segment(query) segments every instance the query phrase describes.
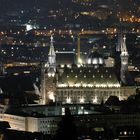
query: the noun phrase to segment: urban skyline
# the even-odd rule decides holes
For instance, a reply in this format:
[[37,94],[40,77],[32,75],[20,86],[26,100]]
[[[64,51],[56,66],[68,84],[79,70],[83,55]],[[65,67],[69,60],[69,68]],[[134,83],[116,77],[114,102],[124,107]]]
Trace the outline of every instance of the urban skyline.
[[49,0],[28,0],[23,1],[15,0],[0,0],[0,138],[4,140],[19,139],[19,135],[22,136],[21,140],[58,140],[62,139],[73,140],[92,140],[96,139],[107,140],[135,140],[140,138],[139,132],[140,128],[140,73],[140,2],[137,0]]

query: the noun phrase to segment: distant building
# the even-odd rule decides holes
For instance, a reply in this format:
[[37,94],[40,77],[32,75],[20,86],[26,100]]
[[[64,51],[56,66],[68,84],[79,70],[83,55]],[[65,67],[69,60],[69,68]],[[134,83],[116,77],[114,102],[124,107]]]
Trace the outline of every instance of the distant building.
[[0,120],[9,122],[11,129],[23,131],[34,132],[41,132],[45,134],[55,134],[62,115],[65,115],[65,108],[69,108],[71,112],[72,115],[77,115],[99,113],[94,111],[94,105],[91,105],[90,110],[87,109],[88,105],[84,104],[82,105],[69,104],[65,105],[61,105],[57,106],[51,105],[52,106],[44,105],[33,105],[14,108],[10,108],[7,110],[6,111],[4,106],[2,106],[0,108]]
[[108,59],[104,59],[105,67],[114,67],[115,66],[115,62],[114,58],[110,57],[106,58]]
[[15,115],[9,114],[0,114],[0,118],[4,121],[5,121],[9,122],[11,129],[23,131],[36,132],[41,132],[45,134],[55,134],[56,132],[58,122],[60,121],[60,117],[54,116],[56,117],[45,117],[33,116],[29,117],[31,116],[18,115],[14,114]]
[[[83,136],[83,135],[86,129],[87,131],[96,130],[100,130],[105,131],[105,129],[109,130],[110,133],[111,131],[113,135],[117,136],[121,136],[125,135],[126,136],[131,135],[136,136],[138,131],[131,129],[130,131],[129,128],[140,128],[140,115],[138,114],[89,114],[91,115],[87,114],[88,115],[82,114],[84,115],[74,115],[74,122],[77,128],[79,136]],[[26,115],[21,115],[23,114],[18,115],[14,114],[14,115],[4,113],[6,114],[0,114],[0,117],[2,121],[8,121],[10,125],[11,129],[22,131],[35,132],[41,132],[45,134],[50,134],[54,135],[55,134],[58,127],[58,125],[57,125],[60,121],[61,120],[61,116],[48,116],[44,117],[42,116],[38,116],[34,114],[34,116]],[[121,129],[119,128],[123,128],[126,127],[129,129]]]

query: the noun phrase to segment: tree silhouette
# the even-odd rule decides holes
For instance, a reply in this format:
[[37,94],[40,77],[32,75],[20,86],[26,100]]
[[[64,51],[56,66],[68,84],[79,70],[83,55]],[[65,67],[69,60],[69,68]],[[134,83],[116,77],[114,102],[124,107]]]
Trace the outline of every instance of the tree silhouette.
[[116,96],[110,96],[105,103],[107,105],[119,105],[119,98]]
[[58,129],[55,138],[54,136],[54,140],[76,140],[77,138],[76,127],[73,120],[73,117],[70,112],[69,108],[65,108],[65,114],[62,118],[62,119],[58,125]]

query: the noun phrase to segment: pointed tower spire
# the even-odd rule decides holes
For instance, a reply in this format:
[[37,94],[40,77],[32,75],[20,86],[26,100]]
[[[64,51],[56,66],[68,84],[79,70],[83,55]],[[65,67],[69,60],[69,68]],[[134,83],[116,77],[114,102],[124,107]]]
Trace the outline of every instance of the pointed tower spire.
[[55,63],[56,55],[54,50],[53,41],[54,43],[53,38],[53,36],[51,36],[50,41],[50,48],[48,56],[48,61],[49,65],[55,65],[56,61]]
[[51,56],[55,56],[56,55],[54,50],[53,41],[54,43],[53,38],[53,36],[51,36],[50,39],[50,47],[49,54],[47,55]]
[[129,56],[126,45],[126,39],[125,34],[122,41],[121,52],[121,56],[120,54],[121,60],[121,75],[120,76],[122,83],[127,84],[127,80],[128,68],[128,60]]
[[53,38],[53,36],[51,36],[50,39],[50,46],[48,56],[48,62],[47,64],[49,65],[45,66],[46,63],[42,63],[41,68],[42,66],[41,71],[41,97],[40,104],[46,104],[48,103],[50,99],[54,99],[54,89],[55,91],[54,81],[53,83],[56,71],[56,56],[53,44],[54,43]]
[[129,55],[127,50],[126,43],[126,36],[124,35],[122,42],[121,51],[122,55]]
[[50,39],[50,48],[48,56],[48,65],[49,63],[48,74],[50,75],[54,75],[56,71],[56,55],[53,44],[54,40],[53,42],[53,36],[51,36]]

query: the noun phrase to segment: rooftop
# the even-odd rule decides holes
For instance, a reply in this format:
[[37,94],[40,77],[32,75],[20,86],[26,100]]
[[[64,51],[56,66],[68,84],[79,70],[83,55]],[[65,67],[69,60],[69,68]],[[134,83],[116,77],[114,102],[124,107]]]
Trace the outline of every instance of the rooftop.
[[90,88],[95,87],[104,87],[102,88],[109,87],[120,87],[120,85],[113,68],[108,68],[100,67],[102,68],[86,67],[74,67],[70,68],[66,67],[65,69],[64,67],[64,71],[61,76],[59,73],[58,82],[58,87],[86,87]]

